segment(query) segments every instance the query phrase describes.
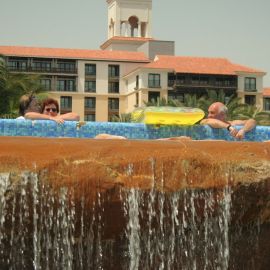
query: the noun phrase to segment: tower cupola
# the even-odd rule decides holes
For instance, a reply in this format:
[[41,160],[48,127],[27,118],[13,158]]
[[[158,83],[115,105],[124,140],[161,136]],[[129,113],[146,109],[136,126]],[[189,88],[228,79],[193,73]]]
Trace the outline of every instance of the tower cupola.
[[130,37],[134,37],[151,38],[152,33],[151,32],[152,3],[152,0],[107,0],[108,6],[108,39],[109,39],[115,36]]

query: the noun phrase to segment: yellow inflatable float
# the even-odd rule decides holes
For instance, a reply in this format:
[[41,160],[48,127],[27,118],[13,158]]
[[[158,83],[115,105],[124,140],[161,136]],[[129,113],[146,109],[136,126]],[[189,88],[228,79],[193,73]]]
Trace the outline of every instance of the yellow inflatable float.
[[132,118],[134,122],[141,122],[146,124],[161,125],[193,125],[199,121],[205,116],[204,111],[198,108],[182,107],[176,107],[162,106],[160,107],[150,107],[140,108],[136,110],[132,113]]

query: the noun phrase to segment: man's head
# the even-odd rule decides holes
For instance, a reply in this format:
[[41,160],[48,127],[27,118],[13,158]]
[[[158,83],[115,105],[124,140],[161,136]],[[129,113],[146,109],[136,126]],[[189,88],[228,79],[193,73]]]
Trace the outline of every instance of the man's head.
[[20,115],[24,116],[26,113],[31,112],[35,112],[39,113],[41,112],[41,108],[39,103],[36,98],[32,95],[22,95],[19,101],[19,111]]
[[223,121],[225,121],[227,116],[227,112],[228,110],[226,106],[222,103],[220,102],[216,102],[212,104],[211,104],[208,109],[208,118],[217,119]]

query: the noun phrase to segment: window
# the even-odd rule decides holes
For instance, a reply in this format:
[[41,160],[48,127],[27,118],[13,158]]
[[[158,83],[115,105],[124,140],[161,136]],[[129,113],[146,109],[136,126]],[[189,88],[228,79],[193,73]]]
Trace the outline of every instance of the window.
[[225,77],[224,82],[224,86],[233,87],[231,86],[236,86],[236,81],[235,81],[232,79],[226,79]]
[[223,86],[223,78],[216,78],[215,84],[218,86]]
[[245,95],[245,103],[249,105],[255,105],[256,103],[256,96],[254,95]]
[[200,85],[208,85],[209,83],[209,77],[205,76],[200,76]]
[[44,89],[45,90],[51,90],[51,79],[43,78],[45,79],[41,79],[40,82],[40,83]]
[[75,83],[75,79],[66,79],[62,78],[57,80],[57,91],[76,91]]
[[160,74],[151,74],[151,72],[148,76],[148,87],[151,88],[159,88],[160,86]]
[[192,76],[191,79],[191,83],[194,85],[198,85],[200,80],[199,81],[199,76]]
[[176,78],[176,85],[186,84],[185,83],[185,76],[181,75],[177,75]]
[[15,58],[13,59],[9,59],[7,65],[10,70],[26,70],[27,66],[27,59],[19,58]]
[[75,63],[76,62],[68,62],[62,61],[58,61],[57,66],[59,72],[64,72],[73,73],[71,72],[75,73],[76,72]]
[[86,97],[84,101],[85,101],[84,104],[85,109],[95,109],[96,107],[96,98],[94,97]]
[[264,110],[266,111],[270,111],[270,98],[264,98]]
[[34,60],[32,64],[32,70],[37,71],[51,71],[51,62],[48,60],[41,59],[39,60]]
[[70,112],[72,109],[72,97],[68,96],[61,96],[60,101],[60,107],[61,113],[65,112],[63,113]]
[[85,64],[85,75],[89,75],[96,76],[96,64]]
[[139,89],[139,76],[137,74],[136,79],[136,89]]
[[246,77],[245,80],[245,91],[256,91],[256,78]]
[[109,89],[108,87],[108,92],[111,93],[119,93],[119,82],[109,82],[108,85]]
[[156,103],[160,97],[160,92],[155,92],[149,91],[148,94],[148,102],[154,102]]
[[111,110],[119,110],[119,99],[117,98],[109,98],[108,101],[108,109]]
[[88,121],[95,122],[96,116],[93,112],[92,114],[85,114],[84,117],[84,121]]
[[96,92],[96,81],[85,81],[85,92]]
[[215,85],[222,87],[236,87],[237,85],[237,78],[235,77],[217,77],[219,78],[215,78]]
[[176,77],[174,73],[168,73],[168,85],[169,87],[173,87],[175,83]]
[[108,74],[109,78],[112,77],[119,77],[119,65],[109,65],[108,68]]

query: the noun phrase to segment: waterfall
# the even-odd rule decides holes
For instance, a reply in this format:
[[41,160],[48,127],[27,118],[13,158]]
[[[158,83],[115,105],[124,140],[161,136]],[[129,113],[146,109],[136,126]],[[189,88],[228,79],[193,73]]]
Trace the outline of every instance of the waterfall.
[[[234,215],[233,206],[234,191],[229,184],[223,187],[203,189],[186,187],[175,191],[165,191],[164,167],[160,168],[161,178],[157,187],[156,165],[154,160],[151,160],[152,177],[149,189],[120,187],[106,191],[99,190],[91,201],[87,195],[88,190],[80,190],[80,196],[76,195],[79,189],[76,185],[55,187],[47,181],[45,177],[32,172],[24,172],[20,174],[0,173],[0,269],[128,269],[132,270],[147,269],[185,269],[189,270],[202,269],[230,269],[230,262],[237,263],[231,250],[233,245],[239,237],[244,241],[244,230],[242,225],[238,224],[239,228],[236,232],[232,231],[231,222]],[[260,223],[258,220],[252,228],[253,236],[247,239],[253,243],[253,250],[259,246]],[[131,176],[134,168],[130,165],[127,170],[127,174]],[[253,259],[251,264],[256,265]]]

